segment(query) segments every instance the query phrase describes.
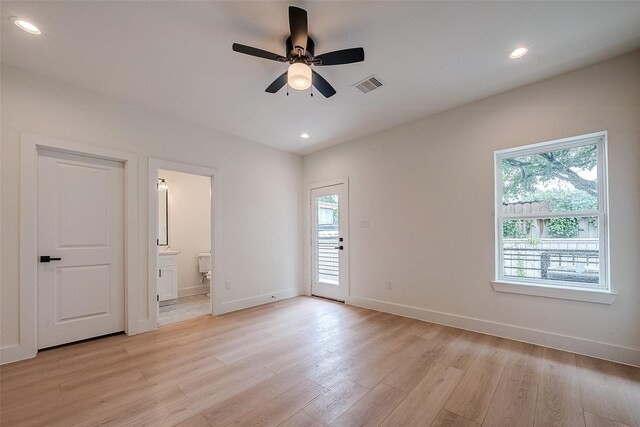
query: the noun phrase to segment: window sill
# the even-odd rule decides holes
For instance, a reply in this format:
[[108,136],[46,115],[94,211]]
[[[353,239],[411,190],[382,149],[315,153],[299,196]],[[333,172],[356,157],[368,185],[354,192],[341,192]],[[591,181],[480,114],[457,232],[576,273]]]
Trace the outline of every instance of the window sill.
[[531,285],[522,283],[502,281],[493,281],[492,284],[494,290],[498,292],[512,293],[536,296],[561,299],[580,301],[603,304],[612,304],[616,298],[617,294],[613,292],[604,290],[593,290],[572,288],[543,285]]

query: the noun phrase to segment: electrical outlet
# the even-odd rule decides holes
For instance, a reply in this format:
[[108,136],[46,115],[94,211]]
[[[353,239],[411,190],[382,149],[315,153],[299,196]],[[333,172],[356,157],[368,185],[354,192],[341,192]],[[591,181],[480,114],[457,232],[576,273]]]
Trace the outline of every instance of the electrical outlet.
[[388,290],[392,290],[393,289],[393,285],[392,282],[388,281],[386,282],[385,283],[385,284]]
[[225,288],[227,289],[231,289],[231,281],[226,281],[225,284]]
[[360,228],[365,229],[369,228],[369,220],[367,219],[361,219],[360,222]]

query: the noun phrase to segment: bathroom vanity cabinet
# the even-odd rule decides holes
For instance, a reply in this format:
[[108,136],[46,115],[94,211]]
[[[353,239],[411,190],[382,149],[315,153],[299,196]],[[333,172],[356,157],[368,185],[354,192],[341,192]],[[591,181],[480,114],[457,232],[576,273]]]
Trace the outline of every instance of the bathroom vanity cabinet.
[[158,278],[157,282],[159,301],[164,301],[176,299],[178,298],[178,274],[177,257],[180,252],[174,251],[164,251],[159,252],[158,261]]

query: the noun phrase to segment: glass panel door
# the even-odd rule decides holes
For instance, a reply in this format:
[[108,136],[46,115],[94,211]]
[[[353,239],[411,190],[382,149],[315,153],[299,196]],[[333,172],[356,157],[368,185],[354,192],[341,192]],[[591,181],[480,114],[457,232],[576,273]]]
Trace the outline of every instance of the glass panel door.
[[317,196],[315,204],[317,209],[317,222],[316,226],[317,240],[317,255],[316,259],[317,267],[317,276],[316,281],[324,283],[339,286],[339,248],[340,244],[339,229],[339,197],[336,193],[331,195]]
[[311,190],[312,258],[312,277],[311,290],[313,295],[344,301],[348,295],[348,253],[347,249],[348,225],[348,208],[346,184],[338,184],[330,186]]

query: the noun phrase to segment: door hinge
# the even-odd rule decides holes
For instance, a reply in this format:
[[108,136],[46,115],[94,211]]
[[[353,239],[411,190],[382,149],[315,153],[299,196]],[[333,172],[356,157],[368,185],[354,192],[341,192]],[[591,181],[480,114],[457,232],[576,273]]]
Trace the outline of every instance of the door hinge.
[[157,244],[156,242],[157,246],[159,246],[159,239],[156,240]]
[[157,295],[157,302],[159,302],[159,295]]
[[159,269],[159,276],[161,279],[162,275],[162,271],[163,270]]

